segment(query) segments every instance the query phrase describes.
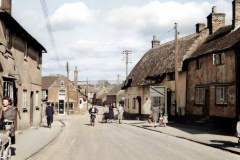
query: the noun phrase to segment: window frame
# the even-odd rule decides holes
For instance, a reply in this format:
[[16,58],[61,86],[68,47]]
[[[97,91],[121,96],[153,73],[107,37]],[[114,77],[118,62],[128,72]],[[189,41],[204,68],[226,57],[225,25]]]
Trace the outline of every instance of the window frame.
[[[215,105],[220,105],[224,106],[228,105],[228,86],[224,85],[219,85],[215,86]],[[218,103],[222,100],[218,100],[219,96],[218,98],[218,94],[221,94],[219,95],[223,97],[220,97],[224,99],[222,101],[224,102]],[[221,93],[218,93],[218,89],[222,90],[221,91]]]
[[206,104],[206,89],[207,91],[206,87],[201,86],[197,86],[196,88],[195,86],[195,93],[194,104],[200,106],[205,106]]

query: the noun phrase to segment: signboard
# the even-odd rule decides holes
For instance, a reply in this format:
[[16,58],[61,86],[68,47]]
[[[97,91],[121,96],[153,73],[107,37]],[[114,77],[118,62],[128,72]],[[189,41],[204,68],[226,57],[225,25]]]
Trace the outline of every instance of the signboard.
[[166,87],[162,86],[150,86],[150,96],[153,97],[164,97],[165,95],[165,93]]

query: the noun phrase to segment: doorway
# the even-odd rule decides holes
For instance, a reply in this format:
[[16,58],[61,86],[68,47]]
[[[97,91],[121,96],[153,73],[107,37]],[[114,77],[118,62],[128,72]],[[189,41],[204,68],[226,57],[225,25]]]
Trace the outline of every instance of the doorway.
[[209,98],[210,94],[209,88],[206,88],[205,91],[205,105],[203,109],[203,116],[207,118],[209,118],[209,104],[210,96]]
[[59,100],[59,112],[58,110],[59,114],[65,114],[65,104],[64,100]]
[[137,98],[138,106],[139,110],[138,108],[139,113],[137,114],[139,114],[139,118],[141,118],[142,114],[142,108],[141,101],[141,97],[139,95]]
[[34,125],[33,124],[33,111],[34,105],[33,107],[34,103],[33,100],[34,102],[33,98],[34,96],[34,92],[32,91],[31,91],[30,96],[30,126]]

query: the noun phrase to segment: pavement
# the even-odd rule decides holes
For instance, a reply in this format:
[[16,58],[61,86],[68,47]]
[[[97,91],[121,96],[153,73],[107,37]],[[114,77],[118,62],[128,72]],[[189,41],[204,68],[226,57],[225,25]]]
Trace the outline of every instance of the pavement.
[[67,119],[67,123],[65,128],[59,136],[51,143],[36,154],[29,158],[32,160],[77,160],[81,159],[88,160],[97,160],[101,159],[108,160],[175,160],[223,160],[240,160],[240,155],[235,154],[211,147],[173,136],[136,127],[135,124],[100,123],[97,123],[95,127],[89,126],[89,115],[84,116],[76,115],[75,116],[71,116]]
[[124,123],[133,126],[152,131],[160,133],[179,138],[187,140],[201,144],[216,148],[230,152],[240,155],[240,147],[237,143],[238,139],[233,135],[227,135],[218,130],[211,128],[204,128],[196,126],[185,125],[181,124],[171,124],[166,127],[153,127],[153,125],[145,121],[124,121]]
[[[47,128],[47,127],[43,125],[42,127],[36,128],[31,128],[21,131],[17,131],[16,136],[16,145],[13,146],[16,148],[16,156],[13,156],[12,159],[15,160],[23,160],[27,159],[40,151],[50,143],[62,132],[64,125],[63,121],[58,117],[53,123],[51,128]],[[46,124],[46,121],[45,123],[42,124]]]

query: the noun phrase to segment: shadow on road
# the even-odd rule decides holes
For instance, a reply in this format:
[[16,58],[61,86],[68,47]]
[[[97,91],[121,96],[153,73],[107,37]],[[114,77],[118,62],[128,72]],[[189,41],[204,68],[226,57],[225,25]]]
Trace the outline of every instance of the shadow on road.
[[238,143],[230,142],[231,141],[217,140],[212,140],[210,141],[214,144],[210,144],[211,146],[216,147],[221,147],[225,148],[230,147],[236,147],[240,148],[240,145],[239,147]]

